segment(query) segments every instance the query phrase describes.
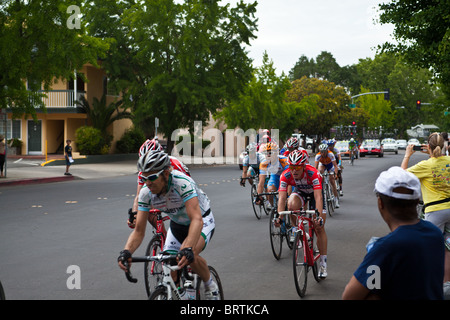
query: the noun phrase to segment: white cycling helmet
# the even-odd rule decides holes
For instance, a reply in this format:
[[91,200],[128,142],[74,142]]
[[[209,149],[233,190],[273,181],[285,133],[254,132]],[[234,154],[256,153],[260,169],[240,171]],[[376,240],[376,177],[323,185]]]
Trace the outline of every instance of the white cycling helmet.
[[163,149],[157,139],[151,139],[153,140],[147,139],[141,146],[139,150],[139,157],[140,157],[147,153],[148,151],[153,150],[157,150],[162,151]]
[[328,150],[328,145],[323,143],[323,145],[322,143],[319,147],[319,149],[321,152],[324,151]]
[[153,151],[151,150],[145,154],[140,157],[137,164],[138,171],[142,172],[159,171],[168,168],[170,165],[170,160],[169,155],[161,151]]

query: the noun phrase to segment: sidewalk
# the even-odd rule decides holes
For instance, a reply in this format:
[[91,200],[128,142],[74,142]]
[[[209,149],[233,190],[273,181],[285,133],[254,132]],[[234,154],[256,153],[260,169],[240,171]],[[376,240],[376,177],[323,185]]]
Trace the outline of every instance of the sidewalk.
[[[124,175],[129,175],[136,174],[137,170],[136,165],[136,160],[115,161],[102,163],[81,163],[81,159],[75,159],[75,163],[71,166],[69,172],[73,175],[64,175],[66,168],[65,161],[59,157],[46,162],[45,158],[37,156],[17,156],[13,157],[8,157],[7,177],[5,178],[0,178],[0,187],[5,186],[43,183],[54,182],[67,181],[75,179],[94,179]],[[21,162],[27,162],[32,164],[22,164],[19,166],[10,164],[18,160]]]
[[[46,160],[44,156],[8,156],[7,161],[6,178],[0,178],[0,187],[7,186],[67,181],[78,179],[97,179],[117,176],[137,174],[137,159],[135,154],[130,155],[81,156],[80,158],[74,158],[75,161],[68,171],[73,175],[64,175],[66,167],[63,155],[51,155]],[[184,161],[188,168],[212,166],[217,159],[209,158],[196,158],[191,161]],[[13,164],[16,160],[17,164]]]

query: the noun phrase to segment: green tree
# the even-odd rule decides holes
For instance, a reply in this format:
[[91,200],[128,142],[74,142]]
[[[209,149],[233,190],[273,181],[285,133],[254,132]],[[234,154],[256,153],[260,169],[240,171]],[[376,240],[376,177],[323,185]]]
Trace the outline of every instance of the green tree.
[[301,103],[310,108],[310,110],[305,110],[307,114],[297,120],[299,125],[297,129],[306,134],[317,134],[329,136],[329,129],[336,125],[342,124],[342,120],[349,111],[348,105],[351,99],[343,88],[335,85],[334,83],[326,80],[321,80],[314,78],[303,77],[292,82],[292,88],[287,93],[287,101]]
[[236,98],[229,101],[228,105],[223,108],[217,113],[215,117],[224,121],[228,127],[240,127],[245,131],[249,129],[267,128],[271,128],[280,130],[280,136],[291,134],[296,125],[291,118],[295,113],[295,105],[285,101],[286,96],[286,92],[291,86],[287,77],[283,74],[279,77],[277,76],[273,65],[273,61],[269,59],[266,51],[263,56],[263,61],[262,66],[256,69],[253,77],[241,93]]
[[194,126],[194,121],[206,121],[211,113],[223,106],[224,101],[236,98],[244,85],[250,80],[252,73],[251,61],[243,45],[249,45],[251,39],[255,39],[256,23],[254,16],[256,9],[256,3],[246,5],[242,0],[233,7],[229,5],[220,6],[218,0],[187,0],[181,4],[171,0],[150,0],[140,1],[138,5],[133,1],[122,1],[118,3],[106,1],[106,10],[103,5],[104,1],[89,1],[90,33],[105,38],[112,38],[118,51],[110,51],[105,61],[104,66],[114,84],[124,92],[124,105],[131,105],[136,115],[136,123],[147,133],[154,128],[151,124],[156,116],[161,120],[159,129],[168,139],[168,149],[171,150],[173,143],[170,139],[172,133],[175,129]]
[[394,24],[394,29],[393,36],[397,43],[386,43],[381,46],[381,50],[402,54],[410,64],[423,68],[432,69],[439,80],[447,97],[450,101],[450,2],[447,0],[430,0],[422,1],[398,0],[387,3],[383,3],[379,5],[381,11],[380,20],[381,24]]
[[[367,112],[369,116],[369,119],[366,126],[373,128],[381,126],[385,128],[392,128],[394,121],[394,116],[393,112],[391,108],[391,102],[384,99],[384,95],[364,95],[357,98],[357,103],[359,107]],[[369,92],[371,91],[362,87],[360,92],[365,93]]]
[[83,112],[87,114],[88,119],[93,127],[100,130],[100,132],[104,135],[105,139],[108,135],[107,130],[110,125],[114,122],[118,120],[125,119],[132,119],[133,115],[127,110],[122,108],[123,101],[121,100],[112,102],[108,104],[106,101],[106,96],[107,95],[103,94],[100,100],[94,96],[92,106],[90,104],[84,96],[81,96],[80,101],[75,102],[80,108]]
[[80,29],[68,27],[67,23],[72,13],[66,13],[69,5],[77,5],[82,9],[82,1],[78,0],[47,1],[41,0],[26,1],[14,0],[9,0],[0,2],[0,58],[0,108],[11,107],[15,118],[25,114],[29,114],[36,118],[36,107],[45,110],[40,89],[48,90],[55,78],[72,79],[75,70],[80,69],[87,61],[97,66],[97,60],[108,47],[108,43],[85,34],[85,19],[80,19]]

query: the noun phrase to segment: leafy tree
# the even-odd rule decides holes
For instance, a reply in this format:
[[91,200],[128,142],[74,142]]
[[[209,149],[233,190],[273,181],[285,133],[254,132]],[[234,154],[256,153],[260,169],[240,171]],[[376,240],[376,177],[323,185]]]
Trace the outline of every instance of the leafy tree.
[[303,77],[292,82],[292,88],[287,93],[287,101],[294,102],[305,103],[311,107],[315,106],[308,111],[309,113],[299,120],[299,125],[298,129],[305,134],[315,134],[328,135],[330,129],[335,125],[341,124],[344,115],[349,112],[348,106],[350,98],[343,88],[335,85],[334,83],[326,80],[321,80],[314,78]]
[[159,129],[168,139],[168,150],[172,150],[173,144],[170,138],[174,129],[194,126],[194,121],[206,121],[211,113],[223,106],[224,101],[236,98],[244,85],[250,80],[252,73],[251,61],[242,44],[248,45],[251,39],[255,38],[256,22],[254,15],[257,3],[245,4],[242,0],[233,7],[229,5],[220,6],[218,0],[187,0],[181,4],[171,0],[145,0],[138,3],[130,0],[121,2],[97,0],[89,2],[88,16],[92,23],[89,28],[90,34],[112,39],[116,50],[108,52],[104,65],[114,85],[124,92],[124,105],[133,107],[136,117],[136,122],[147,133],[154,128],[151,124],[156,116],[161,120]]
[[448,0],[430,0],[422,1],[398,0],[387,3],[383,3],[379,5],[381,11],[380,20],[381,24],[386,24],[390,23],[394,25],[394,29],[393,36],[397,43],[386,43],[382,45],[381,50],[386,51],[393,52],[402,54],[408,62],[419,67],[428,69],[431,68],[441,83],[448,100],[450,100],[450,8],[450,4]]
[[[392,128],[394,121],[394,116],[391,107],[391,102],[384,99],[384,95],[364,95],[357,98],[358,102],[359,108],[364,109],[369,114],[369,119],[366,126],[374,128],[382,126],[385,128]],[[361,92],[364,93],[371,91],[362,87]]]
[[241,93],[236,98],[229,101],[228,105],[223,108],[217,113],[215,117],[224,121],[228,127],[240,127],[245,131],[249,129],[267,128],[271,128],[280,130],[280,136],[290,134],[296,126],[292,118],[296,112],[296,106],[285,101],[286,96],[286,92],[291,86],[287,77],[283,74],[279,77],[276,75],[272,60],[270,60],[266,51],[263,55],[262,66],[255,70],[253,77]]
[[[67,10],[70,5],[82,6],[82,2],[78,0],[47,1],[41,0],[26,1],[16,0],[9,0],[0,2],[0,55],[1,59],[0,68],[0,108],[11,107],[15,118],[25,114],[29,114],[36,118],[36,108],[38,107],[45,111],[45,107],[42,101],[43,94],[39,93],[42,83],[44,90],[48,90],[55,77],[67,79],[73,78],[74,70],[81,68],[83,64],[89,62],[96,65],[97,60],[108,47],[108,43],[85,34],[84,20],[80,19],[80,29],[68,29],[67,22],[71,15]],[[28,78],[28,87],[25,83]]]
[[125,109],[122,108],[123,101],[121,100],[112,102],[107,104],[106,100],[106,96],[107,95],[103,94],[100,100],[94,96],[92,106],[90,104],[84,96],[81,96],[80,101],[75,102],[80,108],[84,113],[86,113],[89,120],[94,128],[99,129],[102,134],[106,137],[108,136],[107,131],[108,127],[114,122],[118,120],[125,119],[132,119],[133,117],[131,113]]

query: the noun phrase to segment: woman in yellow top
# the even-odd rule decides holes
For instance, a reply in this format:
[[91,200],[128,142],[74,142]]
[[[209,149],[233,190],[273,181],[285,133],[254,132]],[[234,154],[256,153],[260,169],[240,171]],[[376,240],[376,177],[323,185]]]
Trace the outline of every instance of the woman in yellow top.
[[425,219],[436,225],[443,233],[446,243],[445,266],[444,282],[450,281],[450,248],[449,244],[450,240],[450,156],[442,156],[442,149],[444,146],[444,140],[440,134],[435,132],[430,135],[428,139],[428,145],[422,145],[422,152],[430,154],[430,158],[420,162],[408,169],[408,161],[414,152],[413,145],[408,145],[406,149],[404,158],[401,165],[402,168],[416,175],[419,179],[421,183],[421,188],[425,209]]

